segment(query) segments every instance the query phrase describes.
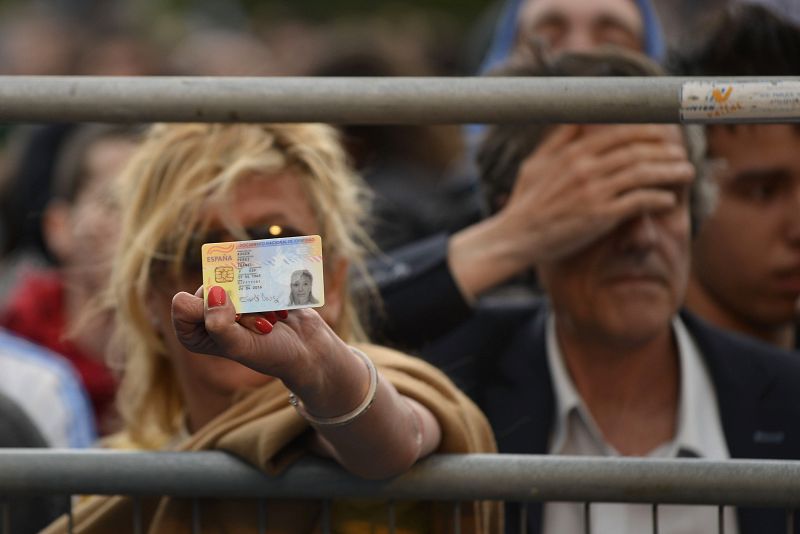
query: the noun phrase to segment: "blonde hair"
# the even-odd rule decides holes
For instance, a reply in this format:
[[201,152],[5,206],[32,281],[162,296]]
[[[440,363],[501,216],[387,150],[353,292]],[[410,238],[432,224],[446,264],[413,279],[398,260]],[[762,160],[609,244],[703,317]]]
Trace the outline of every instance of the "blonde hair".
[[[233,209],[228,201],[234,186],[244,177],[269,177],[288,172],[301,180],[323,239],[326,268],[345,258],[359,275],[367,276],[364,264],[364,246],[369,242],[362,225],[367,209],[367,194],[362,182],[349,165],[335,129],[324,125],[181,124],[153,126],[119,179],[124,207],[120,240],[113,266],[107,302],[117,313],[116,341],[120,352],[125,355],[124,372],[117,404],[125,424],[126,440],[139,448],[161,448],[183,427],[184,408],[175,373],[166,352],[166,346],[153,325],[147,299],[159,277],[180,282],[184,274],[183,259],[191,249],[191,235],[208,230],[202,209],[209,202],[218,202],[222,209],[222,222],[233,235],[246,239],[245,230],[231,221]],[[342,311],[337,324],[330,325],[346,342],[366,339],[354,303],[345,284]]]

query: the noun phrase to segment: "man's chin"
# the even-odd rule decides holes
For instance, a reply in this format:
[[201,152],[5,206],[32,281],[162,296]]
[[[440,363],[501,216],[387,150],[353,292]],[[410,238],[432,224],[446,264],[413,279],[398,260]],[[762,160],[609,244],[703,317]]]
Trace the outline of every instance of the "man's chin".
[[626,277],[612,280],[607,286],[609,290],[618,295],[619,298],[634,299],[647,298],[645,299],[659,298],[669,291],[662,280],[652,277]]
[[622,308],[617,308],[608,318],[606,324],[609,334],[622,344],[638,345],[647,342],[660,336],[669,329],[675,312],[672,308],[661,304],[650,302],[632,303]]

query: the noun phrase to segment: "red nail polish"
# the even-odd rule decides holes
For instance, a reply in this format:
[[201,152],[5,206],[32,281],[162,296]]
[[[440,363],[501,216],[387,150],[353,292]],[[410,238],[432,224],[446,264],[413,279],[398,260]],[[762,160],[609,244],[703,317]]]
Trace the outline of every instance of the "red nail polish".
[[286,310],[280,310],[276,312],[279,319],[287,319],[288,317],[288,311]]
[[262,334],[266,334],[270,333],[273,329],[273,325],[269,321],[262,317],[256,318],[254,323],[256,327]]
[[241,314],[235,314],[235,321],[238,322],[239,322],[240,318],[241,318]]
[[277,322],[278,318],[275,312],[264,312],[263,317],[268,321],[274,325]]
[[219,286],[214,286],[209,290],[208,301],[208,307],[216,307],[225,305],[226,301],[226,294],[223,288]]

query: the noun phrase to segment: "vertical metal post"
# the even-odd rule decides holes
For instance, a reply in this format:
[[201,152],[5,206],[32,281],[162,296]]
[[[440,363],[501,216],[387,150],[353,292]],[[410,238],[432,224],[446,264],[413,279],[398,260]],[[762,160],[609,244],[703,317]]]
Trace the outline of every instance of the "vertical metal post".
[[258,525],[258,534],[266,534],[266,502],[264,498],[259,498],[257,502],[257,511],[258,519],[257,517]]
[[200,534],[201,530],[201,522],[199,502],[197,498],[193,498],[192,501],[192,514],[191,523],[192,521],[191,530],[192,534]]
[[456,501],[453,506],[453,524],[454,528],[453,530],[454,534],[461,534],[461,501]]
[[332,527],[331,523],[331,501],[327,499],[322,501],[322,526],[323,534],[331,534]]
[[787,528],[787,534],[795,534],[795,521],[796,511],[792,509],[787,509],[786,512],[787,516],[786,520]]
[[658,521],[658,503],[652,503],[652,530],[653,534],[658,534],[659,530]]
[[68,534],[73,534],[74,530],[74,523],[73,510],[72,495],[67,495],[67,505],[68,521],[67,530]]
[[527,521],[528,517],[527,502],[521,502],[520,505],[519,516],[520,534],[527,534]]
[[388,503],[388,530],[389,534],[396,534],[396,504],[394,500],[390,500]]
[[591,534],[592,530],[591,525],[591,502],[584,502],[584,534]]
[[10,517],[10,504],[7,499],[3,499],[2,504],[2,517],[0,520],[0,531],[3,534],[11,534]]
[[718,508],[718,533],[720,534],[724,534],[725,530],[724,521],[724,507],[725,506],[721,505]]
[[133,530],[134,534],[142,534],[142,512],[141,501],[139,497],[132,497],[133,511]]

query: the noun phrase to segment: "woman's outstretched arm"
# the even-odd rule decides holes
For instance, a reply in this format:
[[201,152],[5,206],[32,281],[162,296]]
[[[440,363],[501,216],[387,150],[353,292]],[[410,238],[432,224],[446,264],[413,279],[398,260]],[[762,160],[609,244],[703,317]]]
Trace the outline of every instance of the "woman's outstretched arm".
[[381,377],[367,357],[341,340],[315,310],[307,309],[241,316],[238,321],[232,304],[222,288],[211,288],[208,308],[204,306],[201,287],[195,295],[183,292],[175,294],[172,305],[173,322],[177,337],[188,350],[231,359],[264,374],[280,379],[295,396],[299,411],[317,431],[317,451],[335,458],[348,471],[365,478],[381,479],[400,474],[439,446],[441,429],[434,415],[423,405],[399,394],[391,383]]

